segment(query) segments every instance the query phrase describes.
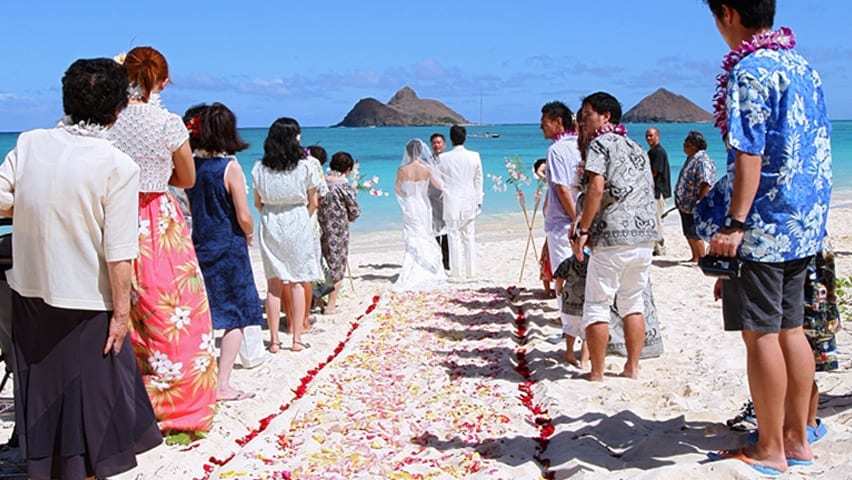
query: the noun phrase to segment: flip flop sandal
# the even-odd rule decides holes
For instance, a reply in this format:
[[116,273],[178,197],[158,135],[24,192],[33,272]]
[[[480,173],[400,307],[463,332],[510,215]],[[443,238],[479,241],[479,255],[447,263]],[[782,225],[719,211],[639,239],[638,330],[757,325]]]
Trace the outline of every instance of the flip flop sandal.
[[[826,437],[828,433],[827,425],[818,417],[816,427],[808,425],[806,430],[807,432],[807,438],[809,445],[816,445]],[[758,430],[753,430],[747,435],[746,440],[747,445],[754,445],[758,443],[759,437]]]
[[296,352],[300,352],[311,348],[310,344],[306,342],[293,342],[297,345],[301,346],[302,348],[298,350],[294,350],[291,348],[292,351]]
[[814,460],[805,460],[788,457],[786,460],[788,467],[806,467],[814,465]]
[[757,463],[745,454],[741,448],[736,450],[726,450],[715,452],[710,452],[706,455],[711,461],[732,460],[737,460],[747,465],[757,473],[764,477],[773,478],[779,478],[784,472],[775,468]]
[[239,391],[236,397],[230,398],[217,399],[218,402],[236,402],[255,398],[255,394],[241,391]]
[[274,342],[276,343],[271,343],[267,348],[267,349],[270,353],[275,354],[279,352],[281,348],[282,344],[282,342]]

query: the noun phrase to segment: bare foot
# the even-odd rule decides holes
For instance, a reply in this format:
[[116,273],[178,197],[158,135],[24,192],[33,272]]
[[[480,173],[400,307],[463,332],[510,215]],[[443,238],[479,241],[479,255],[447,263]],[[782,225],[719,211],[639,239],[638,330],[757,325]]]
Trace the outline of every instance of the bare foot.
[[272,342],[267,348],[270,353],[274,354],[280,352],[281,342],[279,341],[276,342]]
[[584,374],[580,377],[588,381],[593,382],[602,382],[604,378],[602,373],[598,373],[591,372]]
[[628,367],[626,364],[620,376],[627,378],[634,379],[639,379],[639,367]]
[[224,388],[217,389],[217,401],[237,401],[249,399],[253,398],[255,394],[241,391],[228,386]]
[[575,367],[580,367],[580,363],[573,352],[569,351],[565,351],[563,355],[563,358],[565,362]]
[[328,315],[333,315],[337,313],[337,307],[335,306],[327,306],[324,311],[325,314]]

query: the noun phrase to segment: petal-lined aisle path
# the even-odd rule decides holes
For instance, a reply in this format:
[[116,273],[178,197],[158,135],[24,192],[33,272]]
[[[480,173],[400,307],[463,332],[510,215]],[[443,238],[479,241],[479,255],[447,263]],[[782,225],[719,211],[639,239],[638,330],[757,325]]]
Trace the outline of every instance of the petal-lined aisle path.
[[482,290],[390,295],[371,318],[363,322],[368,333],[350,350],[319,374],[287,420],[278,422],[247,444],[233,459],[214,473],[213,478],[301,479],[396,478],[537,478],[542,474],[536,462],[538,428],[519,398],[518,385],[525,380],[516,372],[515,355],[518,340],[514,331],[514,315],[504,290]]

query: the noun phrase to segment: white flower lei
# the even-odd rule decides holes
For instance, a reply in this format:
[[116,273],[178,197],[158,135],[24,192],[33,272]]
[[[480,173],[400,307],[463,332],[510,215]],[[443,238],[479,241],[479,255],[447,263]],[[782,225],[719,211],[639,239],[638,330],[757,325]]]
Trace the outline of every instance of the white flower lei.
[[57,123],[57,128],[60,128],[73,135],[100,138],[105,138],[108,128],[104,126],[87,122],[82,122],[74,123],[70,117],[66,115]]

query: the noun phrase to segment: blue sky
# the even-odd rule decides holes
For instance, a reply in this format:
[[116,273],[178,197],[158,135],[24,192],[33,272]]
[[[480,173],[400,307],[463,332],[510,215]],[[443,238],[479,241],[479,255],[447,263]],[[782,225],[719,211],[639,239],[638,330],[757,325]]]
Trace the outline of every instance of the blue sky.
[[[60,80],[64,69],[77,57],[111,56],[136,45],[152,45],[168,57],[174,83],[163,95],[168,108],[179,112],[197,102],[223,101],[237,113],[241,126],[266,126],[280,115],[296,116],[303,125],[328,125],[338,122],[358,99],[372,96],[386,102],[400,86],[411,85],[421,97],[440,99],[473,121],[478,121],[481,94],[486,123],[537,122],[541,103],[557,98],[575,106],[582,95],[597,90],[611,91],[628,107],[661,86],[685,95],[709,111],[718,66],[726,48],[716,30],[710,12],[701,0],[634,0],[539,2],[434,0],[427,2],[371,1],[277,2],[245,0],[236,2],[198,1],[160,3],[73,1],[5,2],[3,37],[0,54],[4,67],[0,82],[0,131],[13,131],[53,124],[61,112]],[[794,27],[801,50],[823,74],[830,113],[835,118],[852,118],[852,32],[852,14],[847,2],[828,0],[780,0],[776,24]]]

